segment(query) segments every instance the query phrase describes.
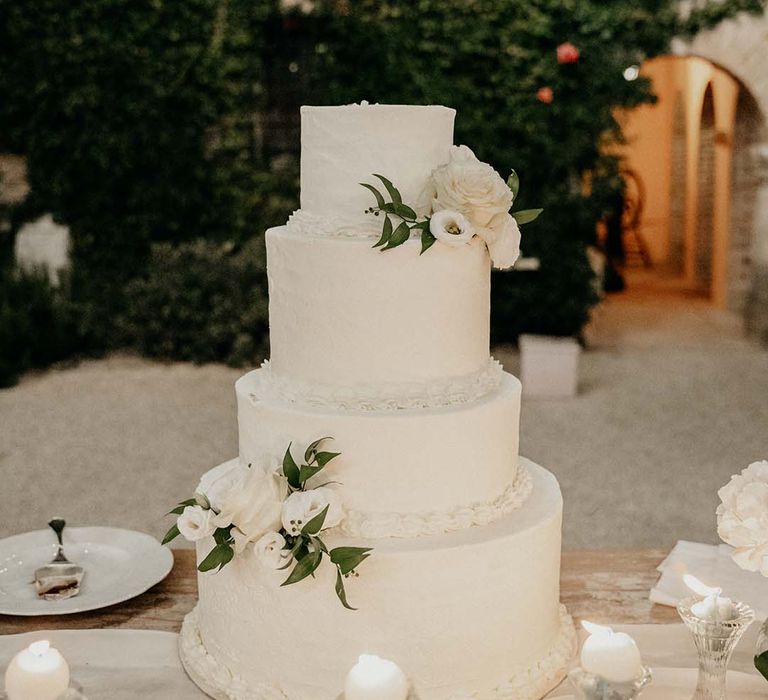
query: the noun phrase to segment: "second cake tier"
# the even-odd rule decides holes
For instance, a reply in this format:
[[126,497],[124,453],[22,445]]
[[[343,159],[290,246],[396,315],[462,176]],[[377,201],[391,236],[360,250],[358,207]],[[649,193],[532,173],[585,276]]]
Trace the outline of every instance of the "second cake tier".
[[275,396],[268,370],[262,369],[245,374],[236,384],[240,457],[246,464],[281,455],[291,441],[299,448],[319,438],[331,435],[336,442],[329,449],[342,453],[323,471],[323,479],[341,482],[348,534],[365,537],[408,537],[449,531],[489,523],[519,506],[531,490],[527,472],[519,468],[518,445],[521,385],[513,375],[502,374],[499,386],[482,398],[467,404],[431,409],[400,410],[392,412],[339,411],[287,403]]

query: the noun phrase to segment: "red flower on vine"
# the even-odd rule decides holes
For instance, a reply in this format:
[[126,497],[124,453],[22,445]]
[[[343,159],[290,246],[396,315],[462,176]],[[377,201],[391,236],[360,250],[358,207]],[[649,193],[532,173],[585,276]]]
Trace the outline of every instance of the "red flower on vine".
[[556,50],[557,56],[557,60],[559,64],[570,64],[578,62],[580,55],[579,49],[571,42],[564,42],[558,46]]
[[549,86],[545,86],[538,89],[536,96],[539,101],[545,104],[550,104],[553,102],[554,96],[553,90]]

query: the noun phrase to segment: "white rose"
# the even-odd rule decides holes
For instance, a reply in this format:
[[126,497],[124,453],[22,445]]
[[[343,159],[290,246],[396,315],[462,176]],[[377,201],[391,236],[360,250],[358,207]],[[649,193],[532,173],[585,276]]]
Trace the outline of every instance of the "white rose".
[[269,468],[264,468],[257,465],[248,466],[238,465],[239,479],[232,482],[229,488],[221,497],[221,511],[215,518],[215,522],[218,527],[226,527],[232,524],[241,532],[241,542],[236,542],[240,547],[244,546],[244,542],[255,541],[268,531],[279,529],[282,505],[287,493],[287,483],[284,478],[275,473]]
[[734,475],[728,484],[720,489],[718,493],[722,503],[717,508],[718,533],[723,540],[734,547],[733,559],[740,567],[750,571],[759,571],[764,576],[768,576],[768,461],[754,462],[738,475]]
[[279,532],[268,532],[257,541],[253,546],[254,552],[260,562],[269,568],[278,569],[284,566],[289,560],[291,556],[289,551],[285,550],[286,540]]
[[282,514],[282,526],[291,535],[298,535],[307,523],[324,510],[327,505],[329,508],[322,529],[326,529],[334,527],[340,523],[344,516],[343,509],[339,498],[335,491],[326,487],[320,487],[312,490],[294,492],[288,497],[283,505]]
[[435,191],[432,208],[434,212],[446,209],[456,210],[465,215],[474,226],[486,228],[494,217],[508,212],[512,205],[514,196],[504,180],[489,164],[481,162],[467,146],[453,146],[450,151],[449,162],[433,171],[432,178]]
[[222,510],[222,500],[235,484],[239,483],[242,478],[241,463],[238,461],[225,464],[211,470],[203,475],[196,490],[196,494],[199,494],[205,497],[212,508],[218,512]]
[[216,528],[213,519],[215,514],[210,509],[205,509],[198,505],[186,507],[177,520],[177,526],[179,531],[188,541],[195,542],[211,536]]
[[507,269],[513,266],[519,257],[521,236],[520,230],[516,220],[510,214],[506,213],[495,216],[488,227],[478,227],[476,231],[478,236],[482,238],[486,243],[493,266],[498,269]]
[[430,231],[435,238],[443,243],[452,246],[460,246],[470,242],[474,234],[473,228],[469,221],[459,212],[452,210],[446,209],[437,212],[431,216],[429,225]]

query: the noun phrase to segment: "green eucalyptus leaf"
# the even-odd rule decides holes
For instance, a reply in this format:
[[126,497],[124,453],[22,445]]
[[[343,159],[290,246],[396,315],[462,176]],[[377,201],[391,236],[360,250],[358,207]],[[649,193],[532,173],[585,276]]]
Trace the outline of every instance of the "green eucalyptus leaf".
[[317,451],[318,446],[324,441],[333,439],[332,437],[328,436],[317,439],[311,443],[307,448],[304,455],[305,462],[311,462],[314,456]]
[[415,222],[417,218],[416,212],[411,208],[405,204],[392,202],[393,203],[388,203],[381,207],[382,210],[390,214],[394,214],[407,221],[411,222]]
[[369,184],[365,183],[359,183],[364,187],[371,191],[375,197],[379,208],[383,209],[385,205],[385,201],[383,195],[373,186]]
[[342,574],[347,574],[354,570],[361,563],[370,556],[371,548],[347,547],[339,547],[330,551],[329,555],[332,562],[338,566]]
[[181,502],[174,508],[165,515],[175,514],[176,515],[181,515],[186,507],[191,506],[198,505],[197,499],[193,498]]
[[390,180],[379,174],[374,174],[374,176],[381,180],[394,203],[398,204],[402,203],[402,198],[400,193],[398,189],[394,186]]
[[340,569],[337,568],[337,573],[335,587],[335,591],[344,608],[353,611],[357,609],[351,606],[350,606],[347,600],[346,593],[344,585],[343,576]]
[[392,234],[393,230],[393,226],[391,220],[388,215],[385,217],[381,236],[378,241],[374,244],[373,248],[379,247],[386,244],[389,240]]
[[292,585],[310,576],[319,566],[322,560],[323,552],[319,549],[305,556],[298,562],[289,576],[280,586]]
[[537,219],[544,209],[539,208],[533,209],[521,210],[516,212],[512,212],[512,216],[520,226],[531,222]]
[[327,516],[330,507],[329,503],[323,510],[304,525],[301,531],[304,535],[314,536],[320,532]]
[[517,197],[520,185],[519,177],[515,170],[512,170],[510,175],[507,181],[507,184],[513,195],[513,199]]
[[301,485],[299,468],[292,456],[290,443],[287,449],[283,461],[283,472],[291,487],[298,489]]
[[406,242],[410,237],[410,229],[406,221],[402,221],[394,231],[387,245],[382,248],[382,250],[389,250],[399,246]]
[[225,544],[229,543],[233,539],[230,534],[231,527],[233,526],[229,526],[225,528],[218,528],[214,531],[213,535],[214,541],[218,544]]
[[323,553],[328,554],[328,550],[324,542],[318,537],[311,537],[311,541],[315,548],[321,550]]
[[318,465],[302,465],[300,469],[300,477],[301,486],[303,487],[309,479],[310,479],[316,474],[324,468]]
[[220,569],[230,562],[234,555],[234,550],[229,544],[217,544],[198,566],[199,572],[206,572],[217,568]]
[[324,452],[316,452],[315,459],[320,467],[324,467],[331,461],[342,453]]
[[173,540],[181,534],[176,523],[168,531],[162,541],[163,545],[167,544]]
[[768,651],[765,651],[760,654],[754,657],[754,664],[756,668],[763,677],[768,681]]
[[421,248],[420,255],[427,251],[437,240],[427,227],[422,229],[421,238]]

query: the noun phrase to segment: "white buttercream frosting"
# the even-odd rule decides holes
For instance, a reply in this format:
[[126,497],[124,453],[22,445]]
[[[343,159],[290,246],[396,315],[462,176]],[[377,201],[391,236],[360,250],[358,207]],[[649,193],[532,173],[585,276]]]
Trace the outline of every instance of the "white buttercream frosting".
[[354,386],[428,384],[483,372],[489,362],[490,262],[485,244],[478,239],[460,248],[433,246],[426,255],[420,256],[420,243],[415,240],[387,252],[372,249],[369,241],[353,239],[328,239],[293,234],[284,226],[268,230],[266,238],[269,287],[271,370],[282,377],[307,384]]
[[432,170],[447,161],[453,138],[454,109],[438,106],[386,105],[348,105],[323,107],[307,106],[301,107],[301,209],[311,215],[340,218],[345,222],[358,220],[363,227],[371,217],[363,214],[375,201],[370,193],[361,186],[360,182],[382,185],[372,175],[378,173],[390,179],[401,192],[404,201],[419,209],[429,207],[429,195],[426,188]]
[[503,373],[498,387],[478,400],[449,406],[385,411],[338,410],[290,403],[259,394],[264,370],[259,368],[247,374],[236,383],[239,431],[239,457],[246,463],[258,463],[266,453],[282,454],[287,444],[305,445],[322,436],[334,436],[334,450],[341,453],[323,471],[323,479],[342,482],[345,506],[348,511],[365,513],[370,518],[392,514],[459,513],[474,504],[493,502],[515,481],[519,462],[518,439],[521,388],[519,380]]
[[377,539],[389,537],[419,537],[440,534],[466,528],[488,525],[503,516],[522,506],[531,493],[532,487],[532,480],[525,464],[520,464],[516,479],[498,497],[491,500],[466,505],[444,511],[430,511],[406,514],[400,513],[369,513],[358,511],[348,511],[340,527],[346,535],[368,539]]
[[[556,479],[540,467],[525,461],[533,482],[532,494],[521,507],[489,525],[417,539],[356,540],[328,533],[328,547],[358,544],[373,547],[373,555],[359,568],[359,577],[346,579],[347,595],[356,612],[343,609],[333,594],[333,567],[319,567],[315,578],[281,588],[285,574],[262,567],[254,556],[239,557],[215,575],[199,575],[200,604],[182,636],[182,655],[194,678],[200,678],[230,700],[335,700],[343,687],[344,677],[361,653],[373,653],[396,662],[414,683],[419,700],[532,700],[543,695],[560,680],[575,649],[573,628],[559,605],[559,572],[562,501]],[[199,543],[199,557],[207,553],[211,543]]]
[[[277,685],[266,684],[249,684],[238,675],[218,662],[206,649],[201,636],[199,625],[199,612],[196,607],[184,619],[179,638],[180,657],[185,669],[194,682],[215,700],[291,700]],[[538,700],[563,680],[577,645],[578,640],[573,621],[564,606],[560,606],[560,630],[554,643],[546,655],[524,670],[516,673],[499,686],[488,693],[467,695],[463,693],[453,696],[447,700]]]
[[421,408],[434,408],[471,403],[496,390],[500,385],[503,374],[502,365],[491,358],[485,367],[478,371],[464,376],[439,379],[424,382],[363,384],[355,386],[311,383],[293,380],[273,372],[269,360],[261,365],[262,372],[258,375],[258,385],[253,395],[253,399],[283,402],[299,406],[341,410],[372,411],[391,411]]

